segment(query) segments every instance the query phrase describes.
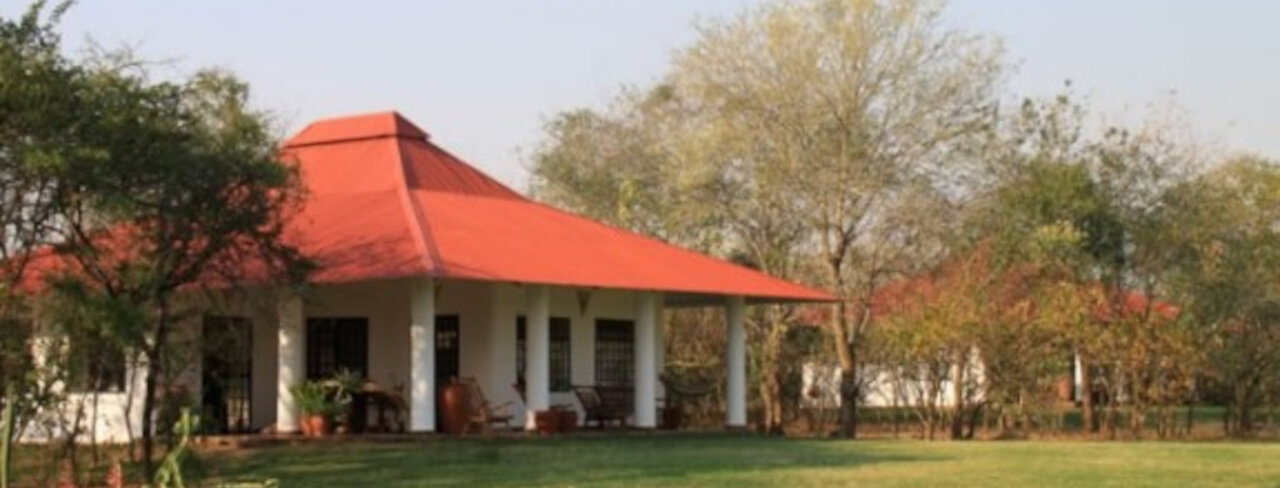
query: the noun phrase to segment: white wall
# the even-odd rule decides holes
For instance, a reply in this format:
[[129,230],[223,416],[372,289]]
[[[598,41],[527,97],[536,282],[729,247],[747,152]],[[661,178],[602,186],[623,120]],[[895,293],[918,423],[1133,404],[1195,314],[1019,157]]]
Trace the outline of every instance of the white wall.
[[[510,410],[517,424],[524,420],[524,406],[515,390],[516,316],[527,314],[526,286],[517,284],[441,280],[436,313],[460,316],[461,375],[476,377],[489,400],[496,404],[511,402]],[[363,317],[369,320],[369,378],[388,389],[400,389],[408,398],[410,329],[409,279],[317,286],[304,293],[304,317]],[[276,421],[278,329],[274,291],[262,290],[193,305],[209,314],[247,317],[253,322],[251,419],[254,430],[263,430]],[[586,290],[550,286],[551,316],[569,318],[571,325],[571,383],[594,384],[595,319],[600,318],[634,320],[635,310],[632,292],[615,290]],[[97,409],[91,413],[98,440],[123,442],[140,432],[142,375],[131,369],[131,384],[137,385],[128,392],[97,395]],[[191,405],[198,407],[201,399],[200,342],[203,312],[194,313],[174,332],[175,341],[185,347],[191,359],[179,375],[191,394]],[[551,392],[551,405],[569,405],[583,413],[573,392]],[[50,434],[34,428],[24,438]]]
[[[20,442],[41,443],[62,439],[73,432],[77,432],[79,442],[124,443],[141,436],[143,392],[145,388],[145,363],[138,362],[127,366],[124,390],[117,392],[86,392],[70,391],[66,393],[66,400],[61,409],[39,413],[21,432]],[[48,357],[44,350],[55,342],[47,339],[37,339],[33,347],[33,355],[36,363],[43,363]],[[56,381],[49,387],[54,391],[65,391],[66,385]]]
[[[864,388],[862,405],[871,407],[916,406],[924,400],[922,393],[926,385],[921,381],[895,381],[892,371],[869,364],[861,373],[873,377]],[[801,400],[803,405],[810,408],[834,408],[840,406],[839,389],[842,373],[837,365],[828,364],[806,363],[802,370]],[[955,404],[955,397],[949,372],[948,377],[941,382],[941,390],[936,403],[940,406],[951,406]],[[966,376],[968,381],[978,385],[982,384],[985,368],[973,354]],[[980,400],[982,396],[980,389],[974,396],[974,400]],[[817,395],[809,395],[810,391]]]

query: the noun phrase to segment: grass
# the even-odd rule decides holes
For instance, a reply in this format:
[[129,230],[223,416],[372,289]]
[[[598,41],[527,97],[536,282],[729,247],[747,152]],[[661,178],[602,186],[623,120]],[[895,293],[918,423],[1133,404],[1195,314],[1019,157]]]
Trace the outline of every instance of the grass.
[[410,444],[360,444],[281,446],[203,454],[200,467],[207,481],[277,478],[286,486],[328,487],[351,486],[409,487],[424,486],[637,486],[855,486],[914,487],[950,486],[1049,487],[1133,487],[1154,486],[1219,487],[1280,487],[1280,443],[1225,443],[955,442],[797,440],[730,435],[679,436],[631,435],[618,437],[585,437],[538,439],[433,439]]

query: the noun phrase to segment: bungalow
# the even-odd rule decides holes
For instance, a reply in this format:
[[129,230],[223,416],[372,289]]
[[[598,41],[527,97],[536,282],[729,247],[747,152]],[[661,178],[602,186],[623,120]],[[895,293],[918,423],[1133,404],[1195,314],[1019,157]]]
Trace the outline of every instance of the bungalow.
[[[202,405],[211,428],[225,432],[298,432],[301,418],[291,386],[348,369],[389,391],[398,392],[406,405],[408,432],[433,432],[437,427],[437,389],[454,377],[472,377],[493,403],[514,402],[517,421],[532,429],[531,414],[562,403],[580,409],[570,385],[603,385],[633,389],[632,426],[654,428],[664,360],[663,307],[724,306],[727,325],[727,426],[747,425],[744,307],[755,303],[832,301],[831,295],[530,201],[435,145],[424,131],[395,112],[327,119],[311,124],[284,144],[283,155],[297,163],[308,192],[301,210],[291,221],[287,238],[320,265],[305,291],[254,289],[202,304],[200,312],[183,321],[177,339],[188,358],[181,367],[181,390],[191,404]],[[140,432],[141,373],[120,354],[116,366],[96,368],[90,380],[69,390],[83,415],[61,412],[54,417],[87,419],[82,430],[100,440],[124,440]],[[27,439],[58,435],[52,428],[28,428]],[[524,396],[512,387],[520,380]]]

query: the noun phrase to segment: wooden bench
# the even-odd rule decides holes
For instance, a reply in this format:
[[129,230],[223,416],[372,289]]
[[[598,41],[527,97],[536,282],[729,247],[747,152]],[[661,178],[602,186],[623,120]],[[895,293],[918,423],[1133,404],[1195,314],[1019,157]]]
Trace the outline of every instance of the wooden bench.
[[630,387],[580,386],[573,386],[573,390],[583,408],[585,414],[584,425],[590,425],[591,421],[596,421],[597,427],[603,428],[609,422],[617,422],[619,426],[625,427],[627,418],[631,415],[634,408],[634,390]]

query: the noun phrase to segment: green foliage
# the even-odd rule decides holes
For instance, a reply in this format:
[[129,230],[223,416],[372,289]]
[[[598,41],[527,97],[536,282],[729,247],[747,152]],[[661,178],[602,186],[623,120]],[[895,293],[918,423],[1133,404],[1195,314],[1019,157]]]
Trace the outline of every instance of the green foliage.
[[1256,428],[1255,415],[1262,405],[1280,403],[1280,392],[1273,386],[1280,383],[1280,276],[1274,272],[1280,261],[1280,167],[1276,163],[1258,158],[1238,158],[1170,190],[1166,197],[1165,215],[1179,223],[1177,230],[1165,234],[1174,260],[1169,273],[1170,288],[1175,291],[1197,338],[1208,347],[1202,352],[1211,368],[1204,371],[1208,389],[1220,400],[1231,406],[1228,433],[1249,436]]
[[[0,19],[0,104],[5,114],[0,121],[0,221],[4,292],[22,282],[22,268],[41,246],[56,251],[61,264],[44,278],[53,280],[51,289],[66,306],[57,308],[57,326],[67,331],[83,330],[121,345],[147,361],[142,436],[146,462],[151,463],[153,414],[160,389],[167,389],[169,329],[182,312],[174,309],[173,295],[205,286],[226,289],[250,280],[256,284],[297,281],[310,266],[282,237],[284,226],[301,194],[294,168],[279,159],[270,117],[249,107],[248,85],[225,72],[205,70],[185,79],[158,81],[126,51],[108,51],[74,59],[63,54],[56,21],[69,4],[61,4],[47,15],[44,3],[38,2],[20,19]],[[6,306],[0,313],[6,320],[12,315]]]
[[331,377],[321,380],[310,380],[297,384],[290,388],[293,393],[299,409],[305,415],[319,415],[334,420],[346,415],[353,399],[353,395],[364,382],[364,378],[348,370],[340,370]]
[[305,381],[290,388],[298,408],[305,415],[328,415],[331,411],[330,403],[327,390],[321,382],[315,381]]

